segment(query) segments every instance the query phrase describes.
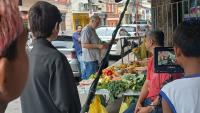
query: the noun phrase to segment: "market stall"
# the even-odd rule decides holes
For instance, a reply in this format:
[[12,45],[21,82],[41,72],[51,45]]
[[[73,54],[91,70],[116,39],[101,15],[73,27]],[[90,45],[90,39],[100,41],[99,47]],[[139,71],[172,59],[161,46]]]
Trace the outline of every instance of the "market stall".
[[[133,49],[133,52],[130,53],[124,57],[113,64],[102,71],[102,74],[100,79],[99,80],[96,92],[95,94],[98,95],[102,95],[108,99],[110,101],[114,102],[114,100],[118,98],[135,97],[137,98],[139,96],[141,88],[145,80],[146,74],[146,60],[139,60],[138,53],[138,48]],[[93,75],[91,75],[89,79],[81,81],[79,86],[78,87],[79,94],[88,94],[89,92],[90,87],[93,81],[96,76],[94,73]]]

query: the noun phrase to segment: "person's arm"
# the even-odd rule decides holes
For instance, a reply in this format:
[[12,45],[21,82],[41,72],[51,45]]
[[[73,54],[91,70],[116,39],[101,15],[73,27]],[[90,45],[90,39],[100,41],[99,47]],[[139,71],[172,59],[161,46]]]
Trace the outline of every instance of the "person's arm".
[[172,111],[169,106],[165,100],[166,99],[162,99],[162,105],[163,113],[172,113]]
[[145,83],[143,85],[139,98],[136,105],[135,112],[133,113],[137,113],[137,111],[138,111],[141,106],[142,108],[142,105],[141,105],[144,100],[145,100],[148,95],[149,91],[148,90],[148,80],[146,79]]
[[64,55],[60,57],[56,58],[56,59],[53,65],[51,66],[49,84],[49,92],[52,99],[52,100],[61,113],[79,113],[81,108],[79,97],[77,90],[77,89],[73,75],[72,71],[68,62]]
[[102,49],[106,47],[102,44],[83,44],[82,42],[82,46],[83,48],[92,49]]

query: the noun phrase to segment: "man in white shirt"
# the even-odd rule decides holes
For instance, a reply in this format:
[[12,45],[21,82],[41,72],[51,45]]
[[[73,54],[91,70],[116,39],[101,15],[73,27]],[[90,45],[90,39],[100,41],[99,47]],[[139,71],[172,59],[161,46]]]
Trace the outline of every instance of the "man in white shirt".
[[90,21],[88,25],[84,27],[81,33],[81,37],[82,51],[82,55],[83,61],[85,65],[85,79],[86,79],[92,74],[96,73],[98,70],[99,63],[100,57],[101,55],[100,50],[107,48],[107,44],[101,44],[101,41],[97,35],[95,29],[99,26],[100,22],[100,17],[97,15],[93,15],[92,17],[91,15]]

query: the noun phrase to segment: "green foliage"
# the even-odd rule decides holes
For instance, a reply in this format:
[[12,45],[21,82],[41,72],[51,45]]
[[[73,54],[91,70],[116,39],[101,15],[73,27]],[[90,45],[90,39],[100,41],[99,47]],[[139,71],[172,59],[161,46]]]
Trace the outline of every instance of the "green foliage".
[[120,95],[122,93],[129,89],[133,90],[134,91],[140,91],[144,83],[145,79],[145,75],[143,74],[129,74],[122,76],[122,80],[114,81],[112,81],[106,84],[99,85],[98,88],[101,89],[101,88],[106,89],[110,91],[110,97],[111,101],[115,101],[113,100]]

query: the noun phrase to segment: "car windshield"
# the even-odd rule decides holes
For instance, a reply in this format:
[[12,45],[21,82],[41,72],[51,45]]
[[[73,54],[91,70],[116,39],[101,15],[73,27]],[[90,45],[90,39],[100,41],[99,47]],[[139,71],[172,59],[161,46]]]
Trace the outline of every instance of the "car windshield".
[[98,36],[112,36],[112,34],[114,30],[115,29],[103,28],[99,28],[95,30],[97,31],[96,32]]

